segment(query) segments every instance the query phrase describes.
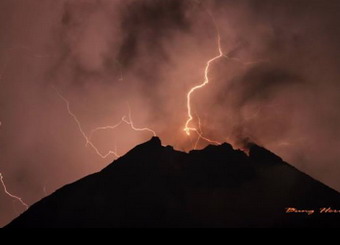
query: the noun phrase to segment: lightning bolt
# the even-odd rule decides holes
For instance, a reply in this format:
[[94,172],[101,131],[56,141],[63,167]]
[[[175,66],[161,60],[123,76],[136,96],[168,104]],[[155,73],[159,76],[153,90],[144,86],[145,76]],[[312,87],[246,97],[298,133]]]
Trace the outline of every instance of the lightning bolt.
[[76,115],[72,112],[70,107],[70,103],[59,91],[59,90],[54,87],[53,87],[59,97],[65,102],[68,113],[73,119],[77,125],[80,132],[86,142],[86,146],[90,146],[95,152],[98,156],[104,159],[105,159],[109,156],[113,155],[118,158],[119,156],[117,153],[111,150],[109,151],[105,154],[101,153],[91,140],[86,134],[82,127],[80,122]]
[[[25,207],[26,211],[29,207],[29,205],[23,201],[21,197],[15,195],[9,192],[5,183],[4,178],[1,172],[0,173],[0,181],[4,191],[6,195],[7,195],[11,198],[16,200],[22,204]],[[4,71],[5,71],[9,63],[9,58],[7,58],[1,70],[0,75],[0,81],[2,80]],[[9,49],[23,49],[29,52],[32,51],[26,47],[21,46],[17,46],[19,47],[14,47]],[[45,55],[47,56],[37,54],[33,54],[32,56],[38,58],[43,58],[50,57],[50,55]],[[0,127],[2,126],[2,122],[0,120]]]
[[112,130],[118,128],[123,122],[122,118],[117,124],[110,126],[104,126],[98,127],[94,129],[90,132],[89,139],[91,140],[94,134],[98,131],[105,130],[110,130],[108,129]]
[[201,129],[197,129],[196,127],[192,126],[190,126],[193,120],[192,110],[191,103],[192,97],[195,92],[196,91],[204,87],[210,82],[209,77],[209,73],[211,65],[216,61],[222,58],[222,57],[229,58],[223,53],[221,45],[221,37],[217,24],[215,20],[209,11],[208,12],[209,15],[212,19],[217,32],[217,39],[218,55],[215,56],[207,61],[204,72],[204,82],[191,88],[187,94],[187,120],[185,124],[184,130],[187,135],[190,136],[191,132],[195,132],[198,136],[197,142],[195,147],[196,147],[199,140],[202,139],[214,144],[219,144],[221,143],[216,141],[208,139],[204,136]]
[[213,140],[212,140],[208,138],[203,135],[203,131],[202,129],[200,117],[196,114],[196,115],[198,122],[198,129],[194,129],[194,130],[198,136],[193,149],[196,150],[198,145],[199,141],[202,139],[212,144],[220,145],[221,143],[221,142]]
[[5,182],[4,182],[2,173],[0,173],[0,181],[3,187],[5,193],[10,197],[17,200],[18,201],[26,208],[26,211],[29,207],[29,205],[25,203],[22,199],[22,198],[19,197],[15,195],[10,193],[7,189]]
[[152,129],[148,128],[144,127],[146,128],[139,128],[135,127],[132,119],[131,113],[131,109],[129,103],[128,105],[128,119],[126,119],[126,116],[123,116],[122,121],[129,125],[130,125],[131,129],[133,129],[135,131],[147,131],[153,134],[153,136],[156,136],[155,130],[154,132]]
[[[154,136],[156,136],[156,132],[155,131],[151,129],[146,127],[144,128],[137,128],[134,123],[132,119],[131,110],[129,103],[128,106],[128,116],[124,115],[122,118],[120,122],[119,122],[114,125],[104,126],[98,127],[92,130],[90,134],[89,139],[91,139],[96,132],[103,130],[113,130],[117,128],[123,123],[129,125],[132,130],[139,132],[145,131],[149,132]],[[117,150],[114,151],[117,153]]]
[[131,109],[129,105],[128,103],[128,116],[124,115],[121,120],[121,121],[114,125],[110,126],[104,126],[98,127],[92,130],[89,137],[90,140],[97,131],[106,130],[112,130],[117,128],[123,123],[124,123],[130,126],[131,129],[135,131],[145,131],[149,132],[154,136],[156,136],[156,132],[155,131],[151,129],[146,127],[144,128],[139,128],[135,127],[133,120],[132,121]]
[[208,61],[205,70],[205,79],[203,83],[192,88],[190,90],[187,95],[187,112],[188,118],[185,124],[184,130],[188,136],[189,134],[190,136],[190,132],[193,131],[197,132],[197,129],[194,127],[190,127],[190,123],[192,122],[193,118],[192,113],[191,102],[191,98],[195,91],[200,89],[207,85],[209,82],[209,75],[208,77],[210,67],[213,62],[223,57],[224,57],[224,55],[221,49],[220,44],[220,36],[218,37],[219,51],[219,55],[215,57],[214,57]]
[[[203,88],[210,82],[209,78],[209,74],[210,70],[212,64],[222,58],[224,58],[236,61],[246,66],[256,64],[262,62],[266,62],[269,60],[263,60],[248,62],[243,62],[239,59],[225,55],[222,49],[221,41],[221,37],[219,29],[214,17],[209,10],[205,9],[212,21],[215,27],[217,35],[217,46],[218,54],[207,61],[204,71],[204,79],[202,83],[191,88],[187,94],[186,98],[187,116],[187,120],[183,129],[188,136],[190,136],[191,132],[195,132],[198,137],[194,146],[194,149],[196,149],[198,144],[201,139],[213,144],[221,144],[220,142],[210,139],[204,136],[202,131],[200,119],[197,114],[199,129],[191,125],[194,119],[192,113],[192,97],[196,91]],[[201,3],[200,0],[196,2]]]
[[73,119],[77,125],[79,131],[85,140],[86,144],[86,146],[90,146],[95,152],[98,156],[104,159],[106,159],[108,156],[113,155],[117,158],[121,156],[115,151],[110,150],[105,154],[101,153],[99,150],[91,140],[93,136],[97,131],[110,129],[112,130],[117,128],[123,123],[124,123],[130,126],[132,130],[137,131],[145,131],[150,132],[153,136],[157,136],[155,131],[151,129],[146,127],[142,128],[137,128],[134,124],[132,118],[130,105],[128,103],[128,118],[124,115],[120,121],[114,125],[110,126],[104,126],[98,127],[92,130],[88,137],[87,135],[83,129],[81,124],[78,118],[72,111],[70,107],[70,103],[59,91],[59,90],[54,87],[53,87],[59,97],[65,102],[68,113]]
[[[29,205],[25,203],[22,199],[22,198],[19,197],[15,195],[10,193],[7,189],[7,187],[3,179],[3,176],[1,172],[0,173],[0,181],[3,187],[5,193],[10,197],[17,200],[18,201],[27,209],[29,208]],[[0,120],[0,126],[2,126],[2,122]]]

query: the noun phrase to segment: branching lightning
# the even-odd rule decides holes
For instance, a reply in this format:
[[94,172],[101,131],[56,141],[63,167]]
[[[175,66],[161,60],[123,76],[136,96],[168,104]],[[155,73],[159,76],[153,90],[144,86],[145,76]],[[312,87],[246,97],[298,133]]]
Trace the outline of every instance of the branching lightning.
[[212,140],[208,138],[203,135],[203,130],[202,130],[200,117],[196,114],[196,115],[198,122],[198,129],[194,128],[196,129],[192,130],[196,132],[198,136],[194,146],[194,150],[197,149],[198,144],[201,139],[202,139],[212,144],[216,144],[218,145],[222,143],[214,140]]
[[106,153],[106,154],[101,153],[99,150],[91,140],[93,136],[97,131],[110,129],[112,130],[117,128],[123,123],[124,123],[130,126],[132,130],[137,131],[145,131],[150,132],[153,136],[157,136],[156,135],[155,131],[151,129],[146,127],[144,128],[136,128],[132,119],[131,110],[129,104],[128,105],[128,118],[124,115],[120,121],[114,125],[110,126],[104,126],[98,127],[92,130],[88,137],[87,135],[83,129],[81,124],[78,118],[72,111],[70,107],[70,103],[59,91],[59,90],[54,87],[53,87],[59,97],[65,102],[67,109],[68,113],[73,119],[76,123],[81,134],[85,140],[86,144],[86,146],[90,146],[96,153],[99,156],[104,159],[113,154],[116,158],[120,157],[120,156],[115,149],[115,151],[111,150]]
[[[3,187],[5,193],[10,197],[17,200],[18,201],[27,209],[29,208],[29,205],[25,203],[22,199],[22,198],[19,197],[15,195],[10,193],[7,189],[7,187],[3,179],[3,176],[1,172],[0,175],[0,181]],[[0,126],[2,126],[2,122],[0,120]]]
[[135,127],[132,119],[131,113],[131,109],[128,103],[128,119],[126,119],[126,116],[123,116],[122,121],[123,121],[127,124],[130,125],[131,128],[136,131],[147,131],[153,134],[153,136],[156,136],[155,130],[154,132],[152,129],[148,128],[144,127],[146,128],[139,128]]
[[135,127],[133,120],[132,121],[131,109],[128,103],[128,116],[124,115],[121,120],[117,124],[110,126],[111,125],[107,126],[98,127],[92,130],[89,137],[90,140],[97,131],[106,130],[112,130],[117,128],[123,123],[124,123],[130,126],[131,129],[135,131],[145,131],[149,132],[154,136],[156,136],[156,132],[155,131],[151,129],[146,127],[144,128],[139,128]]
[[54,86],[55,91],[56,91],[58,96],[65,102],[67,109],[68,113],[73,119],[76,123],[81,134],[84,138],[86,142],[86,145],[91,147],[96,153],[98,156],[104,159],[111,155],[115,155],[113,156],[118,157],[120,156],[115,152],[110,150],[105,154],[101,153],[98,148],[97,148],[86,134],[83,129],[80,122],[75,114],[71,111],[70,107],[70,103]]
[[25,203],[22,199],[22,198],[19,197],[10,193],[7,189],[5,182],[4,182],[2,173],[0,173],[0,181],[6,194],[10,197],[17,200],[18,201],[27,209],[29,208],[29,205]]
[[105,130],[110,130],[108,129],[112,130],[118,128],[123,122],[123,120],[120,120],[117,124],[110,126],[104,126],[98,127],[94,129],[90,132],[90,134],[88,138],[91,140],[94,134],[98,131]]
[[[29,208],[29,205],[24,202],[21,197],[15,195],[9,192],[5,183],[2,173],[0,173],[0,181],[5,193],[11,198],[16,200],[19,202],[27,209]],[[52,56],[50,55],[45,55],[35,54],[32,50],[27,47],[23,46],[18,46],[16,47],[12,47],[7,50],[11,50],[20,49],[27,51],[26,52],[33,57],[38,58],[47,58]],[[6,70],[9,63],[9,58],[7,58],[1,70],[0,75],[0,81],[2,80],[4,71]],[[2,126],[2,122],[0,120],[0,127]]]

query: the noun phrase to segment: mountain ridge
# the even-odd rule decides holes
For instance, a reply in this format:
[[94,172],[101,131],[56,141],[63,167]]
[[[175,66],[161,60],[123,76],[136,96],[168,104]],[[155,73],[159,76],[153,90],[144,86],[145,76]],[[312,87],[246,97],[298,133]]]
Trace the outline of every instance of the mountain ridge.
[[65,186],[30,207],[27,211],[7,225],[6,228],[27,227],[317,227],[321,225],[329,227],[339,226],[340,215],[332,214],[318,214],[308,215],[300,213],[285,213],[289,207],[299,209],[340,208],[340,194],[334,190],[293,167],[271,152],[255,144],[249,144],[249,156],[239,150],[234,150],[231,145],[226,143],[216,146],[210,145],[202,150],[193,150],[187,153],[174,150],[172,146],[162,146],[159,137],[154,137],[148,141],[135,147],[126,154],[97,173],[92,174]]

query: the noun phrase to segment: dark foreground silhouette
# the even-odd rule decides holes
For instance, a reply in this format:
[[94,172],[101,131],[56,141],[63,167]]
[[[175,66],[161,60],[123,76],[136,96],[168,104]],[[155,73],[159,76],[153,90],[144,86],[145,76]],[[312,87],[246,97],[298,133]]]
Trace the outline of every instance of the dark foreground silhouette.
[[[155,137],[149,141],[136,147],[101,171],[65,186],[33,205],[24,213],[9,224],[6,228],[33,227],[340,227],[340,213],[331,213],[330,209],[320,214],[320,208],[340,209],[340,194],[284,162],[277,156],[263,148],[252,144],[248,157],[241,151],[233,150],[229,143],[218,146],[209,146],[203,150],[186,153],[176,151],[171,147],[162,147],[159,139]],[[287,213],[287,208],[296,208],[288,211],[295,211]]]

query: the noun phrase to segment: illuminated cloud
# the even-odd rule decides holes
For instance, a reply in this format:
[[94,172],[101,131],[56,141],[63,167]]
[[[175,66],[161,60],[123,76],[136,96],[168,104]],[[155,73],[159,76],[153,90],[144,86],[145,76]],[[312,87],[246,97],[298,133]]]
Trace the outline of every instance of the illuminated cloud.
[[[142,0],[66,0],[62,1],[44,0],[2,0],[0,4],[0,171],[5,178],[7,187],[30,204],[63,185],[106,166],[115,157],[102,159],[84,139],[84,134],[100,152],[112,152],[122,155],[137,144],[149,139],[155,133],[161,138],[163,143],[185,151],[206,146],[209,142],[198,137],[220,142],[228,141],[237,149],[253,141],[268,148],[301,170],[340,191],[339,140],[340,124],[339,103],[339,59],[337,52],[340,41],[339,27],[339,0],[324,1],[304,0],[293,1],[245,0],[238,1]],[[20,212],[21,207],[12,204],[12,199],[0,191],[0,225],[5,224]],[[208,60],[220,56],[219,47],[228,58],[215,60],[209,68],[209,83],[191,94],[191,119],[188,124],[187,96],[190,89],[204,83]],[[81,125],[81,132],[62,100],[53,88],[57,88],[67,100]],[[92,130],[118,124],[126,116],[118,128],[110,130]],[[195,128],[199,134],[186,135],[185,127]],[[220,48],[217,39],[216,26],[220,37]],[[153,129],[137,132],[131,129]]]

